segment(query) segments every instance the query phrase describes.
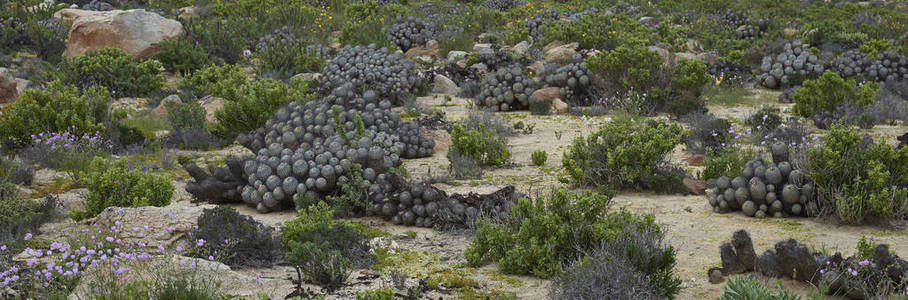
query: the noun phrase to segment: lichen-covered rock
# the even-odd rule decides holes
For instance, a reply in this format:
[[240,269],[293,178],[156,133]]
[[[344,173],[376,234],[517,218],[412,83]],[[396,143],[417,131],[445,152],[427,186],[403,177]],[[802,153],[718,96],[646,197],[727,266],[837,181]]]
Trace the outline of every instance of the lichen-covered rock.
[[136,57],[148,55],[158,50],[156,44],[166,40],[176,39],[183,34],[183,28],[180,22],[162,17],[156,13],[145,11],[144,9],[101,11],[87,11],[75,9],[64,9],[54,14],[60,20],[72,20],[66,43],[66,49],[63,54],[68,57],[78,56],[104,48],[118,48]]
[[0,104],[15,101],[18,97],[18,83],[16,79],[8,69],[4,68],[0,68]]

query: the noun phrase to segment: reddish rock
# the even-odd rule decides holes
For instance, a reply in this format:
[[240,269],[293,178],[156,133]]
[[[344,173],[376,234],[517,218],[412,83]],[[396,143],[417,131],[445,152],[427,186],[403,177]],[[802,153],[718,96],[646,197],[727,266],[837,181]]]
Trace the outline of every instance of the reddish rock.
[[683,184],[690,190],[691,194],[696,195],[704,195],[707,185],[706,181],[692,179],[690,178],[683,178]]
[[702,154],[694,154],[684,158],[684,161],[693,166],[700,166],[704,163],[706,156]]
[[18,83],[16,79],[8,69],[4,68],[0,68],[0,103],[6,103],[15,101],[18,97],[18,88],[17,90]]
[[148,12],[143,9],[103,11],[87,11],[75,9],[63,9],[55,14],[60,20],[71,25],[67,38],[64,56],[72,57],[109,47],[120,49],[136,57],[148,55],[158,50],[154,44],[167,40],[176,39],[183,34],[183,28],[180,22],[165,18],[155,13]]

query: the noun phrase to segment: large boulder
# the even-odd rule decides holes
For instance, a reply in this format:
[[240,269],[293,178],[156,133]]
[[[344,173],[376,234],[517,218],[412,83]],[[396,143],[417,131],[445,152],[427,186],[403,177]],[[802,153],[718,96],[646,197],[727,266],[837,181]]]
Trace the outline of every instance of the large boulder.
[[14,101],[18,98],[19,93],[17,87],[18,83],[16,79],[8,69],[4,68],[0,68],[0,103],[6,103]]
[[216,111],[221,109],[224,105],[224,99],[219,97],[207,96],[200,100],[200,104],[205,111],[205,116],[206,122],[212,123],[216,123]]
[[107,227],[114,225],[121,229],[117,237],[125,243],[144,243],[148,249],[155,249],[159,245],[169,249],[177,246],[177,242],[188,237],[189,232],[193,231],[199,217],[203,211],[203,206],[187,206],[173,205],[166,207],[155,207],[151,206],[134,208],[109,207],[93,218],[85,221],[88,225]]
[[567,44],[558,46],[550,49],[545,52],[545,62],[559,62],[570,61],[577,52],[576,50],[579,46],[579,44],[575,42]]
[[433,92],[442,94],[453,95],[457,95],[460,91],[458,87],[454,81],[445,76],[440,74],[436,74],[434,80],[434,87]]
[[165,18],[153,12],[148,12],[143,9],[103,11],[88,11],[76,9],[64,9],[55,13],[56,17],[66,24],[71,24],[67,39],[64,56],[71,57],[80,55],[107,47],[118,48],[136,57],[147,55],[157,51],[156,43],[177,38],[183,34],[183,28],[180,22]]

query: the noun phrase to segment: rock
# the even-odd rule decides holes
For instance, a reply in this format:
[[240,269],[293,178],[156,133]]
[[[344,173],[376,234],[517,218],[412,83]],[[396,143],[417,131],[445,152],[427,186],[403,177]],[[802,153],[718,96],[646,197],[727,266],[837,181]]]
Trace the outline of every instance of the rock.
[[696,55],[692,53],[688,52],[681,52],[679,53],[675,53],[674,61],[677,62],[681,60],[682,59],[698,59]]
[[667,49],[655,46],[649,46],[647,50],[652,51],[658,53],[660,57],[661,57],[663,61],[663,65],[667,65],[671,63],[674,58],[671,52]]
[[19,93],[18,87],[18,83],[16,79],[8,69],[4,68],[0,68],[0,103],[7,103],[15,101],[18,97]]
[[[125,110],[128,116],[137,116],[145,113],[149,111],[147,104],[149,99],[143,98],[139,98],[123,97],[125,98],[120,98],[111,103],[110,108],[111,111],[121,110]],[[166,111],[164,111],[164,117],[166,117]]]
[[799,34],[799,30],[798,29],[790,28],[787,28],[783,29],[783,34],[785,34],[787,36],[794,36]]
[[560,98],[556,98],[552,100],[552,108],[559,113],[564,114],[568,113],[569,111],[569,105],[565,102],[560,99]]
[[642,24],[640,25],[648,26],[653,25],[658,23],[658,19],[657,21],[654,17],[646,16],[645,16],[638,19],[638,23]]
[[686,177],[682,181],[683,185],[688,188],[692,195],[703,195],[705,192],[707,186],[706,181],[693,179]]
[[687,52],[698,53],[702,51],[702,45],[696,40],[692,39],[688,39],[685,44],[684,48]]
[[564,45],[564,43],[560,41],[556,40],[551,42],[550,43],[543,47],[543,53],[547,53],[550,50],[557,47]]
[[193,230],[198,218],[203,212],[203,206],[188,206],[173,205],[166,207],[155,207],[151,206],[132,208],[109,207],[93,218],[83,222],[93,226],[109,227],[118,222],[120,230],[119,237],[125,243],[133,243],[144,242],[148,249],[155,249],[158,245],[168,248],[175,247],[177,242]]
[[708,270],[708,274],[709,282],[715,284],[722,283],[724,280],[724,276],[722,275],[721,268],[717,267],[713,267]]
[[31,81],[24,79],[20,78],[16,78],[17,85],[16,88],[19,94],[23,94],[26,89],[30,86],[31,82]]
[[738,257],[738,261],[742,263],[746,272],[751,272],[755,270],[755,265],[757,261],[757,258],[754,250],[752,241],[746,230],[739,230],[733,234],[732,242],[735,252]]
[[480,54],[494,54],[494,50],[492,49],[492,45],[488,43],[477,43],[479,44],[474,44],[473,51],[474,52],[476,52]]
[[158,50],[154,44],[167,40],[175,39],[183,34],[183,28],[180,22],[165,18],[153,12],[148,12],[143,9],[92,12],[74,9],[64,9],[54,14],[61,20],[72,20],[66,43],[66,49],[63,56],[71,57],[80,55],[107,47],[118,48],[136,57],[145,56]]
[[468,53],[464,51],[449,51],[448,53],[447,60],[450,62],[454,62],[466,57]]
[[534,91],[529,100],[532,101],[544,101],[551,102],[555,99],[559,99],[562,97],[561,93],[560,88],[556,87],[549,87],[540,89]]
[[192,18],[211,15],[211,11],[210,7],[204,7],[189,6],[185,7],[179,9],[179,17],[184,18]]
[[473,65],[472,64],[471,68],[476,69],[476,71],[480,73],[484,73],[488,72],[488,67],[483,63],[477,63]]
[[71,211],[75,209],[83,209],[85,204],[85,196],[88,191],[86,188],[80,188],[78,189],[73,189],[57,195],[58,200],[62,207],[64,211]]
[[682,160],[693,166],[699,166],[703,165],[704,161],[705,161],[706,155],[700,154],[692,154]]
[[521,41],[521,42],[513,46],[511,49],[513,52],[522,55],[524,55],[529,51],[530,45],[527,41]]
[[167,112],[169,105],[178,105],[182,102],[179,96],[174,94],[175,95],[170,95],[166,97],[161,101],[157,107],[152,110],[151,114],[156,117],[161,118],[167,118]]
[[216,111],[222,108],[224,104],[225,99],[218,97],[214,97],[209,95],[205,97],[200,100],[200,104],[205,111],[206,112],[205,116],[206,122],[212,123],[216,123]]
[[433,92],[436,93],[451,95],[456,95],[459,93],[459,89],[455,82],[445,76],[440,74],[436,74],[434,80],[434,85]]
[[562,62],[572,60],[575,54],[577,53],[576,50],[579,46],[579,44],[575,42],[573,43],[567,44],[556,47],[550,49],[545,52],[545,62]]
[[[527,67],[529,70],[533,72],[533,74],[544,74],[545,70],[545,63],[541,61],[537,61]],[[905,134],[908,135],[908,133]]]
[[321,73],[301,73],[293,76],[293,78],[301,78],[306,81],[311,82],[318,82],[323,78],[323,74]]
[[409,59],[416,57],[422,57],[441,58],[441,51],[438,42],[430,40],[425,47],[415,47],[411,48],[405,53],[405,57]]

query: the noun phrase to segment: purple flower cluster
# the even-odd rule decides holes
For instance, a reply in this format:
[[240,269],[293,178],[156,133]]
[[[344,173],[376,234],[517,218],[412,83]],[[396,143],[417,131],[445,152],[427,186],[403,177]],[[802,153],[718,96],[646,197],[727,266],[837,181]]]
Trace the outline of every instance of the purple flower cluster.
[[103,138],[98,130],[92,134],[85,133],[80,136],[67,131],[63,132],[42,132],[37,135],[31,135],[32,141],[32,146],[36,147],[45,148],[51,151],[61,149],[77,148],[81,150],[94,151],[100,151],[112,149],[113,145],[111,141]]

